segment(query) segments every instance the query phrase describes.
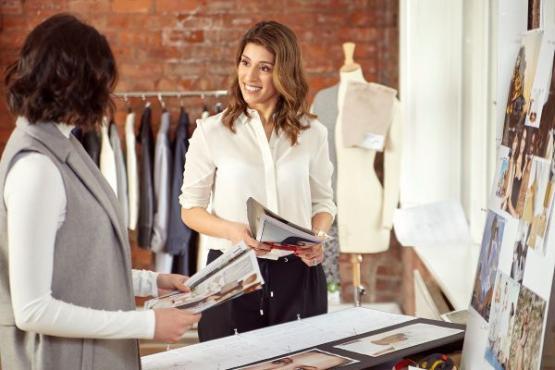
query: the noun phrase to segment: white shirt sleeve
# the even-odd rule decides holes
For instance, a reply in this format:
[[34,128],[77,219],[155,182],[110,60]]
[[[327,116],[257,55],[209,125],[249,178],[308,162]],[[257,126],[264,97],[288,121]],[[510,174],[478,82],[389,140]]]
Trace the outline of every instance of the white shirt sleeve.
[[155,297],[158,296],[157,278],[159,274],[156,272],[145,270],[138,270],[132,269],[132,278],[134,293],[134,295],[142,297],[151,296]]
[[[150,339],[154,337],[155,320],[154,311],[105,311],[78,306],[53,298],[51,289],[55,241],[57,231],[65,218],[66,206],[65,188],[59,171],[47,156],[37,153],[23,153],[18,156],[7,176],[3,195],[8,212],[9,268],[11,297],[16,324],[21,330],[37,332],[42,334],[69,337],[113,339],[124,338],[139,338]],[[145,276],[144,281],[154,278]]]

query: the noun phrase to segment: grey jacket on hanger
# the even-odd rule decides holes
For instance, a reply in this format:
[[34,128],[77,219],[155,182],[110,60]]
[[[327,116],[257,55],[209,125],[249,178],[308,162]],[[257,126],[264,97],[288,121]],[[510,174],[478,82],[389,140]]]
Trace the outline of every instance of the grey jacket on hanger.
[[127,174],[119,135],[116,124],[112,122],[109,128],[109,133],[110,141],[114,154],[116,167],[117,183],[117,194],[118,202],[120,205],[125,225],[129,225],[129,210],[127,186]]
[[337,159],[335,143],[335,129],[337,118],[339,113],[338,106],[338,97],[339,85],[334,85],[334,86],[320,90],[315,96],[312,108],[312,112],[317,115],[320,122],[327,128],[328,132],[329,156],[334,168],[332,176],[332,185],[334,192],[334,202],[336,202],[337,170]]
[[169,141],[170,113],[166,111],[162,113],[161,123],[156,137],[153,175],[156,210],[153,221],[153,229],[151,245],[151,249],[156,252],[164,252],[167,239],[168,231],[170,200],[171,153]]
[[184,224],[181,218],[181,206],[179,202],[179,196],[181,193],[181,189],[183,182],[183,175],[185,162],[185,158],[189,145],[188,133],[189,125],[189,116],[185,110],[181,108],[178,126],[176,132],[174,147],[173,174],[172,179],[170,201],[170,211],[168,231],[168,238],[166,246],[166,251],[174,255],[180,255],[181,257],[179,273],[189,275],[191,272],[189,268],[190,262],[191,243],[194,233],[188,226]]
[[[57,232],[52,280],[52,296],[65,302],[93,309],[135,311],[131,273],[131,259],[127,232],[112,189],[76,138],[72,136],[68,140],[53,123],[43,123],[32,125],[21,121],[10,137],[0,162],[0,195],[4,192],[5,179],[15,156],[22,151],[33,151],[48,156],[61,173],[65,188],[67,201],[65,221]],[[7,211],[4,202],[0,202],[0,356],[3,369],[33,370],[86,369],[140,369],[137,340],[111,340],[57,337],[19,330],[16,326],[11,302],[8,269]]]

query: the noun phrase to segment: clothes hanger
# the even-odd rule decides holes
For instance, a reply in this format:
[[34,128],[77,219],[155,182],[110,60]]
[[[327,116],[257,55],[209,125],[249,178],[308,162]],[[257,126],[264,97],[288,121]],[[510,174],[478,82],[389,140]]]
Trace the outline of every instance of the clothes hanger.
[[158,99],[162,109],[162,112],[166,112],[167,111],[166,108],[166,104],[162,97],[162,94],[160,93],[158,93]]
[[142,99],[145,103],[145,108],[150,108],[150,104],[151,105],[150,101],[147,100],[145,95],[143,93],[142,98]]
[[124,94],[123,99],[126,107],[127,113],[132,113],[132,109],[130,104],[129,101],[127,94]]
[[207,104],[205,100],[205,95],[203,94],[201,94],[201,99],[203,103],[203,112],[209,112],[209,109]]

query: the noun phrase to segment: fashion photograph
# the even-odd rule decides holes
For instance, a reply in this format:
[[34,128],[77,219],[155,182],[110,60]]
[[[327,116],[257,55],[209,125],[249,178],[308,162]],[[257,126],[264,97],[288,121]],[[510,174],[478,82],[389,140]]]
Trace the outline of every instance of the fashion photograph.
[[474,309],[483,317],[486,322],[489,321],[489,314],[491,306],[496,273],[498,268],[499,256],[503,240],[503,235],[505,223],[505,219],[494,212],[490,211],[487,216],[478,267],[471,304]]

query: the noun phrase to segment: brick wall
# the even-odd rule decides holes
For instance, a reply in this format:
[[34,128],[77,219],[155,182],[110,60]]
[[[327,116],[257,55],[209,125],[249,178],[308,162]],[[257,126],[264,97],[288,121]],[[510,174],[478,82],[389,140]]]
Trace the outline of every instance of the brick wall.
[[[356,42],[355,60],[362,66],[366,80],[398,87],[398,49],[397,0],[199,0],[59,0],[55,1],[19,0],[0,0],[0,67],[1,71],[14,59],[27,33],[43,19],[57,12],[71,12],[79,15],[106,35],[117,58],[120,74],[117,91],[144,90],[150,91],[167,90],[197,90],[226,89],[230,81],[235,47],[242,34],[256,21],[273,19],[289,25],[300,39],[312,96],[320,89],[337,83],[339,70],[343,60],[341,44],[347,41]],[[365,258],[363,278],[371,292],[366,299],[372,301],[399,300],[400,258],[397,246],[389,252]],[[3,85],[0,89],[0,152],[13,126],[13,118],[6,112]],[[193,117],[198,116],[203,102],[199,98],[187,98],[184,103]],[[347,288],[351,277],[345,271],[348,267],[348,258],[342,257],[342,272]],[[178,104],[170,99],[168,104],[175,118]],[[135,108],[143,105],[139,98],[131,101]],[[211,108],[217,100],[207,97],[206,102]],[[121,102],[117,118],[120,125],[123,109]]]

